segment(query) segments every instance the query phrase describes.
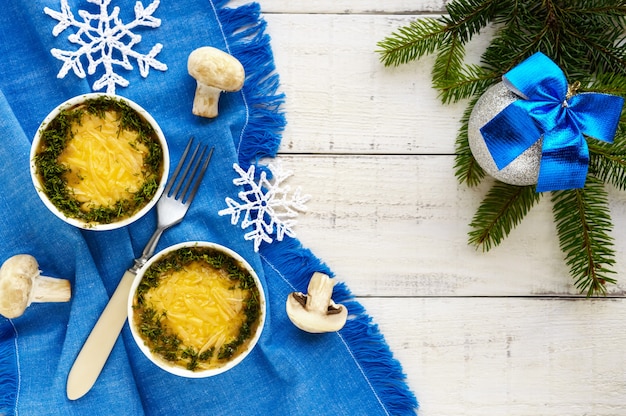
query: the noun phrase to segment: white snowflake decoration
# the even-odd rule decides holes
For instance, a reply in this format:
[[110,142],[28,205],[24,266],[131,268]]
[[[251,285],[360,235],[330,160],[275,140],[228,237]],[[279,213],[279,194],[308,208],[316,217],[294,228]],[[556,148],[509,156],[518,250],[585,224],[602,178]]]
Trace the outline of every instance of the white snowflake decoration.
[[60,0],[61,11],[55,11],[45,6],[44,12],[59,22],[53,29],[52,33],[55,37],[69,28],[76,28],[76,32],[69,35],[67,39],[70,43],[78,45],[78,49],[72,50],[51,49],[51,54],[56,58],[62,61],[63,65],[58,74],[57,78],[64,78],[71,69],[78,78],[85,78],[86,74],[81,58],[86,57],[88,64],[87,73],[92,76],[99,67],[103,67],[104,73],[92,86],[94,91],[100,90],[106,87],[106,93],[115,94],[116,86],[126,87],[130,82],[115,72],[117,66],[130,70],[134,69],[129,58],[137,60],[141,76],[147,77],[151,67],[163,71],[167,70],[167,66],[154,58],[163,49],[160,43],[155,44],[147,55],[132,50],[141,40],[141,36],[131,31],[138,27],[146,27],[155,28],[160,26],[161,20],[152,16],[159,5],[159,0],[154,0],[146,9],[141,2],[137,1],[134,8],[135,19],[127,24],[123,23],[119,17],[120,8],[115,6],[110,14],[108,8],[112,0],[86,0],[99,6],[99,13],[95,14],[80,9],[77,14],[84,20],[78,21],[73,14],[67,0]]
[[261,172],[258,183],[255,179],[255,166],[250,166],[246,172],[236,163],[232,166],[241,177],[233,179],[233,184],[246,187],[244,191],[239,192],[238,196],[242,203],[227,197],[225,200],[229,208],[218,211],[219,215],[231,214],[231,223],[234,225],[238,223],[242,212],[244,216],[240,226],[243,230],[253,225],[253,229],[244,235],[245,240],[254,240],[254,248],[257,252],[262,241],[269,243],[273,242],[271,235],[276,231],[276,239],[281,242],[285,235],[295,237],[292,227],[297,223],[295,219],[299,212],[306,211],[305,203],[310,199],[310,195],[302,195],[299,186],[290,197],[288,195],[291,189],[288,185],[283,186],[283,182],[293,174],[287,171],[283,171],[280,165],[269,164],[268,169],[272,172],[273,182],[267,178],[266,172]]

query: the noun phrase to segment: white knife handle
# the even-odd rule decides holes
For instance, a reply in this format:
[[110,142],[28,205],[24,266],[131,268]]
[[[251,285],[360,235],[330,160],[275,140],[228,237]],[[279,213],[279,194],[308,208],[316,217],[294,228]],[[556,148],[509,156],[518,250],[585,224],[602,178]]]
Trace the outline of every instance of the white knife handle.
[[127,270],[84,344],[71,369],[67,381],[67,397],[71,400],[75,400],[81,397],[89,391],[97,379],[109,356],[127,318],[127,304],[131,285],[136,275],[132,270]]

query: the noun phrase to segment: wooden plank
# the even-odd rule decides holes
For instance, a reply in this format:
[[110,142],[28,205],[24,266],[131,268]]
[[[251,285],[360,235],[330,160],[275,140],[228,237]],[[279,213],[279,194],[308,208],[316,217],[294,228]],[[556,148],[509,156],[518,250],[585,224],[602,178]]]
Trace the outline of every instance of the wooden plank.
[[[519,296],[578,295],[563,259],[553,222],[549,197],[543,199],[501,245],[485,253],[467,245],[468,224],[489,186],[489,181],[477,189],[458,184],[453,172],[453,156],[310,156],[282,155],[278,158],[286,169],[295,173],[288,181],[292,188],[300,185],[303,193],[312,195],[307,212],[301,215],[295,229],[298,238],[328,264],[341,280],[345,280],[356,294],[364,296]],[[626,295],[626,234],[619,231],[626,227],[626,194],[611,190],[614,230],[619,286],[610,288],[613,295]]]
[[[407,373],[409,382],[421,403],[420,415],[553,415],[590,414],[605,416],[621,414],[626,386],[625,362],[624,299],[579,299],[559,250],[549,201],[546,197],[499,247],[486,254],[466,245],[468,224],[489,184],[471,190],[457,183],[453,173],[454,142],[465,103],[443,106],[431,86],[432,56],[397,68],[384,68],[379,61],[375,44],[401,25],[443,10],[443,1],[350,2],[321,1],[296,4],[266,0],[262,4],[286,101],[288,124],[279,158],[294,174],[289,183],[312,195],[308,212],[300,216],[296,231],[301,241],[323,259],[352,290],[374,318]],[[626,270],[626,236],[619,232],[626,224],[626,196],[611,189],[611,205],[615,227],[618,280]],[[476,61],[486,43],[489,32],[467,48],[469,58]],[[610,292],[623,297],[626,292],[626,278]]]
[[[349,0],[324,0],[293,2],[287,2],[279,0],[259,0],[263,13],[318,14],[413,14],[426,12],[437,13],[445,10],[445,0],[396,0],[392,1],[366,0],[353,1]],[[249,3],[249,0],[235,0],[228,3],[230,7],[235,7]]]
[[[466,245],[468,225],[489,184],[471,190],[457,183],[453,173],[454,142],[465,103],[442,105],[431,85],[432,56],[397,68],[385,68],[379,61],[377,42],[417,18],[432,16],[444,10],[444,0],[373,2],[318,1],[296,3],[261,0],[286,101],[287,124],[279,160],[295,173],[288,184],[312,195],[308,212],[300,216],[296,230],[299,239],[319,256],[345,281],[374,318],[408,375],[408,381],[421,403],[420,415],[554,415],[591,414],[602,416],[622,414],[626,383],[624,299],[587,300],[578,297],[559,250],[548,197],[542,201],[499,247],[486,254]],[[610,190],[620,284],[610,292],[617,297],[626,295],[626,235],[620,232],[626,225],[626,197],[621,192]],[[468,60],[476,62],[488,40],[490,31],[468,46]]]
[[[268,33],[275,40],[272,44],[276,65],[286,97],[285,109],[288,119],[281,150],[286,153],[440,154],[453,152],[461,117],[466,108],[465,101],[443,106],[431,84],[431,72],[434,60],[433,55],[398,67],[384,67],[380,61],[377,43],[400,27],[421,16],[339,15],[267,15]],[[467,56],[479,56],[488,38],[487,34],[468,46]]]
[[519,298],[421,298],[393,299],[368,298],[359,299],[382,331],[395,356],[402,363],[408,382],[421,404],[420,416],[448,415],[483,416],[524,416],[533,415],[552,416],[575,415],[613,416],[623,414],[626,394],[626,355],[623,351],[626,344],[626,299],[610,300]]

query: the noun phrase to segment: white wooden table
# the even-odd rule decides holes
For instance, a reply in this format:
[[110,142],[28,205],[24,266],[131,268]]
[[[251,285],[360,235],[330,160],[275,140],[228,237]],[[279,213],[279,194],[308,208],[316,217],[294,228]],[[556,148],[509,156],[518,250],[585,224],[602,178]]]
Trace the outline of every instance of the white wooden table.
[[[260,0],[286,99],[287,124],[279,157],[284,167],[295,172],[289,183],[312,195],[307,214],[301,215],[295,231],[303,244],[314,251],[345,282],[376,321],[406,373],[408,382],[420,402],[419,415],[521,415],[626,415],[626,194],[610,190],[619,282],[604,299],[589,299],[579,296],[559,249],[549,198],[545,198],[500,246],[485,254],[467,245],[468,224],[490,184],[471,189],[457,183],[453,170],[455,138],[466,103],[442,105],[431,85],[432,56],[397,68],[385,68],[379,61],[376,43],[401,26],[426,15],[444,13],[444,0],[322,0],[308,1]],[[468,60],[476,62],[489,37],[487,33],[468,48]],[[233,7],[246,1],[236,0]]]

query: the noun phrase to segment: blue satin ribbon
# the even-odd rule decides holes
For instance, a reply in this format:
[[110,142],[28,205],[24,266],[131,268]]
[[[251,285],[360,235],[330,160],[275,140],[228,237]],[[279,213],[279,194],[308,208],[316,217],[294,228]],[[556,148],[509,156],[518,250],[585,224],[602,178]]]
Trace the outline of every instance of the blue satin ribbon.
[[481,133],[498,169],[505,167],[543,136],[542,151],[537,187],[537,192],[571,189],[584,187],[588,169],[589,153],[585,135],[607,142],[612,143],[616,132],[624,101],[622,97],[599,93],[582,93],[567,97],[568,85],[564,73],[555,63],[539,51],[528,58],[503,76],[503,81],[511,91],[522,98],[510,104],[480,129]]

